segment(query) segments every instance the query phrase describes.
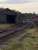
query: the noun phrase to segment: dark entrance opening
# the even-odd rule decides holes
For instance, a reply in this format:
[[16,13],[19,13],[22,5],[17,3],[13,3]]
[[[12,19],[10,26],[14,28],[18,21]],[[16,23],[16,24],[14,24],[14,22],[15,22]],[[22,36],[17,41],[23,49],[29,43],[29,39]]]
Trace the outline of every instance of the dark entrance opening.
[[7,15],[7,23],[12,24],[12,23],[15,24],[16,22],[16,15]]

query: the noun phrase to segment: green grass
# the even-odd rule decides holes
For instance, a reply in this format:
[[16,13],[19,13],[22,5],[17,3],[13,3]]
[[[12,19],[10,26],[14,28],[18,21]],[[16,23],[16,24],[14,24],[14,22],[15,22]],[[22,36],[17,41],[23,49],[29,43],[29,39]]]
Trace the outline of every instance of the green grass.
[[9,28],[14,28],[16,26],[13,24],[0,24],[0,29],[3,30]]

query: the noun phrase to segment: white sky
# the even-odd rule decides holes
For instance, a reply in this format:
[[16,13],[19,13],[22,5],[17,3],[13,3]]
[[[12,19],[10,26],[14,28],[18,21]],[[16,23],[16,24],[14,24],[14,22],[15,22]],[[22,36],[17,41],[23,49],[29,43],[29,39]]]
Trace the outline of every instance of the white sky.
[[8,8],[16,10],[22,12],[34,12],[38,13],[38,0],[0,0],[0,9],[1,7],[4,8]]

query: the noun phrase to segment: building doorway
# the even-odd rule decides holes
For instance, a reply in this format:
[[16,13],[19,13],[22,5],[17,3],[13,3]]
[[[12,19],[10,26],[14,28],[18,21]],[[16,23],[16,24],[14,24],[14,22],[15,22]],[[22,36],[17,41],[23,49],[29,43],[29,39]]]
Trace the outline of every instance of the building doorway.
[[16,22],[16,15],[7,15],[7,23],[12,24],[12,23],[15,24]]

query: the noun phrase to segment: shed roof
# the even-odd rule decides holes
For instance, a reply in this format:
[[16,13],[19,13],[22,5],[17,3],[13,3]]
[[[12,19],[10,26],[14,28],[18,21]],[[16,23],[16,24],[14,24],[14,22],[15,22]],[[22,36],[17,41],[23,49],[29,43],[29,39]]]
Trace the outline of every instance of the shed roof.
[[9,8],[3,9],[5,8],[0,8],[0,15],[11,15],[16,14],[18,13],[14,10],[10,10]]

